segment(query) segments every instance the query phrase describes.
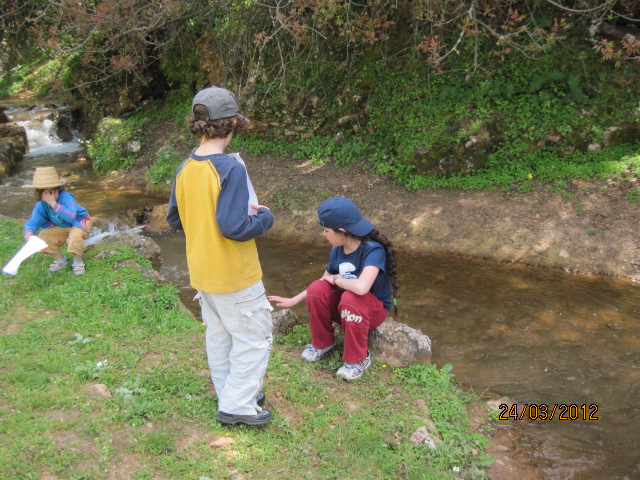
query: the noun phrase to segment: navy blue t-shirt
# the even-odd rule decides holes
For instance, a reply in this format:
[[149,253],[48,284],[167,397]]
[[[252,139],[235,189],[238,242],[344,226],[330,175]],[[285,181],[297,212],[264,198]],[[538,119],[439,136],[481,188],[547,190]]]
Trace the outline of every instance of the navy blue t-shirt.
[[349,254],[344,253],[342,246],[332,248],[326,270],[329,274],[341,274],[348,278],[358,278],[365,266],[374,266],[380,269],[378,274],[370,290],[371,293],[383,303],[388,312],[391,308],[392,304],[392,291],[390,279],[386,271],[386,253],[383,246],[379,243],[366,238],[355,251]]

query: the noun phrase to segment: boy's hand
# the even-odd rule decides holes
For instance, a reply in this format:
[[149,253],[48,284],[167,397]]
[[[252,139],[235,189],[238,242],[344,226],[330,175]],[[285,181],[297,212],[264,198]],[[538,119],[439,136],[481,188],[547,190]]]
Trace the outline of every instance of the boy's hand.
[[264,208],[270,211],[270,210],[267,206],[255,204],[250,206],[257,211],[258,209],[263,208]]
[[24,239],[26,243],[33,234],[33,232],[29,231],[24,234]]

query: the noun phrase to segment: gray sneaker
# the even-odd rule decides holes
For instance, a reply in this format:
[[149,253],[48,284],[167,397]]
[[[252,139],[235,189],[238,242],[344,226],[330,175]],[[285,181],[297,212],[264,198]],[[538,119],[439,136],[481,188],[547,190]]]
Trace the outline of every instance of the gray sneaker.
[[345,380],[350,381],[355,380],[359,378],[363,375],[364,371],[370,367],[372,362],[371,361],[370,352],[368,352],[366,358],[362,362],[354,364],[346,363],[337,371],[336,376]]
[[334,348],[336,344],[335,339],[333,344],[323,349],[317,349],[311,344],[306,345],[301,355],[303,359],[309,362],[315,362],[321,359],[323,356]]
[[217,421],[229,425],[234,425],[240,423],[252,426],[261,426],[265,425],[271,421],[273,416],[271,412],[267,409],[263,409],[256,415],[250,415],[230,414],[219,410],[216,416]]

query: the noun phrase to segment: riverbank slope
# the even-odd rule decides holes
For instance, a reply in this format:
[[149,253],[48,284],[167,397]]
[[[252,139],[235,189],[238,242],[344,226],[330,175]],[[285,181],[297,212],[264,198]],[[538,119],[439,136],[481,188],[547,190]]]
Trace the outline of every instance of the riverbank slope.
[[537,184],[531,193],[484,191],[429,190],[410,192],[392,182],[355,167],[318,166],[303,162],[261,159],[248,162],[249,172],[263,201],[274,208],[279,220],[272,234],[305,241],[321,239],[314,208],[327,196],[340,195],[352,198],[368,218],[402,250],[439,254],[454,254],[485,258],[502,262],[514,262],[543,267],[560,268],[568,271],[618,276],[640,281],[640,202],[629,200],[628,193],[638,182],[604,181],[572,181],[563,188]]
[[[316,211],[317,205],[327,197],[341,195],[353,199],[364,213],[394,244],[400,251],[470,256],[498,262],[518,263],[579,273],[605,275],[640,281],[640,203],[633,194],[639,187],[638,179],[579,180],[551,185],[535,183],[529,193],[489,191],[426,190],[412,192],[356,165],[345,167],[267,155],[256,158],[242,154],[261,203],[271,208],[276,217],[275,225],[268,235],[287,239],[293,242],[322,242]],[[144,175],[132,172],[126,178],[144,182]],[[134,170],[144,173],[143,161]],[[123,179],[111,178],[112,183]]]

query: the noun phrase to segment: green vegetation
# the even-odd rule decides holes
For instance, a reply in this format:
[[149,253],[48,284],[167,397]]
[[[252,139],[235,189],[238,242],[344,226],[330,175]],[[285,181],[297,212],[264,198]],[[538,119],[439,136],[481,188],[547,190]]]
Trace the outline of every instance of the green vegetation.
[[155,161],[146,173],[148,181],[152,184],[167,183],[171,183],[175,175],[175,172],[179,164],[183,160],[183,156],[176,151],[173,147],[167,147],[159,152],[156,156]]
[[0,97],[17,95],[23,89],[27,88],[38,93],[40,95],[45,95],[54,82],[58,72],[56,67],[58,62],[54,61],[47,61],[39,56],[26,63],[15,67],[1,77],[0,82]]
[[629,202],[636,202],[640,201],[640,188],[635,187],[635,188],[630,189],[627,193],[626,197]]
[[117,170],[131,167],[138,156],[131,143],[135,141],[139,142],[144,141],[143,126],[146,122],[145,117],[137,116],[129,119],[108,117],[101,120],[98,126],[93,139],[88,146],[88,153],[92,157],[94,168],[99,172],[104,174],[111,170]]
[[[342,165],[356,164],[390,178],[409,189],[440,188],[472,190],[489,189],[532,191],[535,184],[615,176],[638,177],[640,99],[638,95],[640,38],[631,34],[616,42],[637,20],[631,4],[618,0],[595,4],[579,11],[546,2],[485,3],[424,1],[401,3],[378,0],[357,4],[315,0],[309,4],[292,1],[276,9],[259,2],[246,2],[220,8],[217,2],[173,2],[170,9],[141,0],[121,2],[99,1],[101,20],[97,25],[83,6],[71,10],[28,0],[21,9],[7,11],[0,44],[0,67],[4,73],[0,91],[12,95],[24,88],[39,95],[63,93],[82,101],[87,123],[96,130],[89,152],[99,172],[130,166],[140,157],[156,162],[149,172],[149,182],[163,185],[173,167],[192,147],[184,122],[193,93],[204,85],[219,84],[238,92],[256,127],[235,144],[248,155],[277,154]],[[175,124],[163,152],[145,151],[144,132],[159,120]],[[135,137],[144,150],[135,155],[125,146]],[[38,33],[20,43],[26,32]],[[121,32],[123,23],[134,27]]]
[[[376,56],[362,58],[355,69],[343,74],[332,71],[314,91],[322,88],[341,93],[341,104],[329,99],[317,109],[327,122],[313,137],[290,140],[272,135],[269,130],[248,133],[234,140],[234,148],[251,155],[273,154],[307,159],[313,163],[331,163],[338,166],[356,164],[392,178],[410,190],[437,188],[472,190],[491,189],[532,191],[535,183],[549,184],[552,190],[572,179],[636,178],[640,168],[640,145],[634,132],[640,131],[639,96],[624,77],[640,78],[640,71],[632,65],[617,70],[604,68],[594,53],[578,40],[570,39],[554,52],[541,59],[511,56],[509,62],[487,61],[486,70],[470,77],[464,59],[452,60],[452,71],[434,76],[429,67],[410,54],[382,60]],[[274,111],[286,111],[289,96],[300,87],[296,79],[279,87],[274,83],[262,85],[269,93],[265,96]],[[336,118],[364,110],[367,115],[360,115],[356,130],[338,126]],[[346,92],[362,94],[358,103],[349,102]],[[595,141],[609,146],[591,151],[587,147]],[[256,122],[267,121],[259,109],[254,112]],[[344,135],[339,143],[333,138],[337,131]],[[184,92],[183,105],[188,108],[189,96]]]
[[[86,254],[87,274],[77,278],[69,271],[54,274],[47,273],[48,257],[39,254],[25,261],[16,276],[0,276],[0,393],[0,477],[9,480],[28,478],[103,479],[119,476],[141,479],[164,478],[180,479],[267,478],[415,479],[484,478],[492,458],[486,455],[487,441],[482,429],[471,425],[467,411],[476,398],[458,388],[449,366],[420,365],[393,370],[377,361],[361,381],[350,384],[333,377],[335,357],[312,364],[299,361],[300,346],[309,341],[308,327],[296,327],[290,335],[276,337],[265,384],[267,406],[275,412],[274,422],[264,428],[226,427],[215,422],[216,401],[212,395],[203,343],[203,326],[179,306],[174,286],[159,286],[138,271],[136,265],[150,267],[149,262],[136,256],[129,248],[112,245],[91,248]],[[11,220],[0,220],[0,263],[4,264],[21,245],[21,225]],[[418,428],[426,426],[437,447],[409,442]]]

